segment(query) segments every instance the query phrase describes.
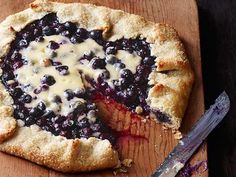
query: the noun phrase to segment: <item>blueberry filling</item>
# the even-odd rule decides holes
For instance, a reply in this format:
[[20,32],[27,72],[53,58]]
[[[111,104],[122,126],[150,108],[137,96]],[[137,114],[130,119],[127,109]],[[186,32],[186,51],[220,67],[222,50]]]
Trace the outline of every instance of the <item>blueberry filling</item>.
[[60,104],[58,103],[62,103],[61,97],[58,95],[56,95],[53,100],[54,102]]
[[53,85],[53,83],[54,85],[56,81],[55,80],[53,76],[49,75],[44,75],[42,79],[41,78],[41,83],[44,84],[48,85],[49,86]]
[[25,94],[20,97],[19,101],[23,103],[30,103],[32,101],[32,97],[30,96],[31,95]]
[[34,90],[34,93],[37,94],[41,93],[43,91],[47,91],[49,88],[49,86],[45,84],[42,85],[38,88]]
[[83,42],[84,41],[80,38],[81,37],[76,34],[74,35],[70,38],[70,41],[74,44]]
[[98,82],[100,79],[102,83],[103,80],[106,80],[110,78],[110,73],[106,70],[100,74],[98,78]]
[[105,69],[106,63],[104,59],[97,58],[93,58],[92,61],[92,68],[95,69]]
[[61,46],[59,44],[53,41],[50,41],[49,46],[48,47],[53,50],[55,50],[59,48]]
[[[70,138],[79,138],[83,137],[87,138],[93,136],[103,139],[107,139],[114,143],[114,135],[110,133],[112,131],[99,119],[93,120],[94,113],[96,112],[96,105],[92,103],[74,104],[70,105],[74,110],[66,116],[60,115],[51,110],[46,109],[45,103],[41,102],[33,108],[27,108],[25,104],[31,103],[34,98],[21,89],[22,85],[15,80],[14,71],[20,68],[28,63],[22,57],[19,51],[29,46],[31,41],[42,42],[45,40],[44,36],[57,35],[67,36],[72,44],[80,43],[89,38],[95,40],[103,49],[106,55],[105,58],[100,58],[91,52],[78,59],[78,63],[84,60],[88,60],[94,70],[103,70],[96,81],[88,76],[84,77],[92,85],[95,91],[100,93],[107,97],[125,105],[129,110],[134,111],[137,106],[143,107],[143,114],[146,115],[150,113],[150,109],[146,102],[148,85],[148,77],[154,66],[155,57],[151,56],[149,44],[143,39],[138,38],[134,39],[127,39],[123,38],[113,42],[107,41],[103,38],[101,30],[96,30],[88,31],[82,28],[78,28],[74,23],[69,22],[63,23],[59,23],[56,14],[52,13],[39,20],[35,21],[16,34],[16,39],[12,42],[10,51],[1,63],[1,67],[3,71],[1,78],[2,82],[9,91],[14,100],[14,113],[16,118],[24,121],[26,126],[36,124],[43,129],[51,132],[56,135],[61,135]],[[126,65],[119,59],[114,56],[119,50],[124,50],[130,53],[135,53],[141,58],[141,62],[137,67],[135,73],[128,69]],[[52,50],[52,59],[49,60],[51,65],[63,76],[69,74],[69,67],[56,60],[57,54],[57,50],[62,45],[54,41],[50,41],[48,48]],[[57,82],[53,76],[46,74],[41,79],[41,84],[33,91],[36,95],[48,89]],[[77,98],[91,99],[91,95],[95,94],[83,90],[75,91],[68,89],[63,92],[67,100],[71,100]],[[116,68],[120,70],[120,79],[111,81],[115,87],[111,87],[106,81],[111,78],[109,71],[105,68],[107,64],[111,64]],[[53,102],[58,105],[62,104],[61,95],[57,95],[53,98]],[[168,121],[165,116],[160,116],[163,121]]]
[[74,90],[68,89],[64,91],[64,94],[68,101],[74,98],[75,95],[73,91]]
[[170,118],[166,115],[162,113],[158,110],[152,110],[152,111],[156,116],[159,121],[164,123],[168,123],[171,124],[171,122]]
[[55,67],[55,69],[59,71],[59,74],[64,75],[68,75],[69,73],[69,69],[68,71],[69,67],[68,66],[63,65]]
[[130,81],[133,80],[133,76],[134,77],[132,73],[129,69],[122,69],[120,73],[120,77]]

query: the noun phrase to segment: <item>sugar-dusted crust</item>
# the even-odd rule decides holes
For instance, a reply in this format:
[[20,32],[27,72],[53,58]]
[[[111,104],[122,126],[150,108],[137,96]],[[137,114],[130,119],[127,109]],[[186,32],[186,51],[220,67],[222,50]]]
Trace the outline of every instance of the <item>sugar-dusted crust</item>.
[[[145,38],[151,45],[151,53],[156,56],[156,63],[157,69],[150,74],[149,79],[150,85],[153,85],[149,92],[147,100],[153,110],[161,111],[170,118],[171,122],[164,124],[167,126],[175,129],[179,128],[183,116],[186,108],[193,80],[193,74],[190,65],[178,36],[175,30],[169,26],[164,24],[157,24],[146,21],[140,16],[129,14],[119,10],[114,10],[104,7],[99,7],[89,4],[81,4],[77,3],[71,4],[67,4],[51,2],[40,0],[31,4],[30,8],[9,17],[0,24],[0,57],[5,56],[9,50],[10,44],[15,39],[15,32],[19,31],[32,21],[39,19],[51,12],[55,12],[61,22],[71,21],[88,30],[97,29],[104,29],[103,36],[109,40],[115,40],[123,37],[128,38],[134,38],[138,36]],[[5,97],[0,94],[0,122],[5,121],[4,131],[0,131],[0,147],[1,150],[30,160],[57,170],[65,172],[70,172],[87,171],[111,167],[115,167],[119,162],[117,152],[113,150],[111,144],[106,140],[101,140],[94,138],[69,140],[59,136],[54,136],[50,133],[40,130],[35,126],[27,127],[17,126],[15,119],[12,116],[12,111],[9,111],[9,115],[5,115],[1,113],[11,109],[12,101],[1,84],[1,92]]]
[[9,96],[8,92],[5,91],[2,84],[0,84],[0,121],[0,143],[4,142],[5,141],[13,136],[16,130],[17,125],[16,120],[12,117],[13,109],[11,105],[12,105],[13,101],[11,97]]
[[112,147],[108,140],[100,140],[96,138],[83,139],[79,139],[69,140],[61,136],[53,136],[50,132],[42,131],[37,125],[33,125],[29,127],[18,127],[13,137],[7,141],[1,144],[0,149],[5,152],[19,156],[37,163],[59,171],[66,172],[72,172],[89,171],[99,169],[110,168],[117,166],[119,161],[117,153]]
[[159,110],[166,115],[171,119],[171,123],[162,123],[166,126],[175,129],[179,128],[187,106],[194,78],[190,63],[186,55],[183,45],[180,40],[176,31],[172,28],[167,25],[158,25],[158,39],[151,45],[152,49],[151,51],[153,55],[157,57],[156,60],[156,71],[153,71],[149,76],[149,84],[154,86],[150,89],[147,100],[151,108],[155,110]]

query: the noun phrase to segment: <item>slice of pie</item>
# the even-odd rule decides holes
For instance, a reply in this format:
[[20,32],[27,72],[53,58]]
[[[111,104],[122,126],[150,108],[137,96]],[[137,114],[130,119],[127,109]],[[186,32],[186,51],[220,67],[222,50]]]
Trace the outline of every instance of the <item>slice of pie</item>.
[[0,24],[0,56],[1,60],[0,121],[0,150],[29,160],[38,164],[64,172],[71,172],[88,171],[116,167],[119,163],[118,154],[114,147],[116,140],[116,131],[122,131],[122,127],[118,127],[117,120],[126,123],[130,121],[134,115],[139,118],[148,121],[153,118],[165,126],[177,130],[180,126],[187,104],[193,80],[193,75],[190,65],[176,31],[167,25],[145,21],[142,17],[126,13],[122,11],[86,4],[67,4],[43,1],[36,1],[30,5],[30,8],[9,17]]

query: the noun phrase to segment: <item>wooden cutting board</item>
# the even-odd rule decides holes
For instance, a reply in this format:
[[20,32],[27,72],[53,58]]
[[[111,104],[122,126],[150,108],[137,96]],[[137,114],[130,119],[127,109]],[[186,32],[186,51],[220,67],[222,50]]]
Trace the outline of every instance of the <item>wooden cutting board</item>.
[[[204,101],[202,80],[200,52],[198,14],[196,2],[193,0],[102,0],[82,0],[76,2],[93,3],[97,5],[102,5],[140,15],[151,21],[168,23],[177,29],[181,38],[185,45],[188,55],[191,60],[193,68],[195,72],[195,82],[184,121],[181,128],[183,132],[186,132],[202,114],[204,110]],[[137,139],[129,137],[125,137],[119,147],[119,151],[123,159],[124,158],[130,158],[134,160],[134,165],[130,168],[128,173],[118,174],[118,176],[146,177],[151,175],[152,173],[170,152],[177,143],[170,130],[163,130],[161,126],[153,123],[148,123],[145,127],[146,135],[147,139]],[[64,174],[53,171],[19,158],[2,153],[0,153],[0,176],[3,177],[64,177],[68,176],[72,177],[79,176],[90,176],[109,177],[113,176],[112,170],[100,171],[88,174],[72,175]],[[31,0],[0,0],[0,20],[3,20],[7,16],[27,8]],[[207,160],[207,151],[206,144],[204,144],[190,161],[191,165],[199,164],[199,162]],[[192,176],[204,177],[208,176],[208,170],[195,174]],[[77,0],[59,0],[62,2],[74,2]],[[135,131],[138,131],[139,123],[133,126]]]

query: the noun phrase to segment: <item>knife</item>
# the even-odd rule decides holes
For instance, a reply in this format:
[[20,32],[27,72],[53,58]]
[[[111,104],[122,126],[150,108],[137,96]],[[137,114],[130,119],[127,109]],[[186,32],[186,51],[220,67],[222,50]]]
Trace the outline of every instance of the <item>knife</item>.
[[219,97],[214,101],[216,102],[212,105],[210,107],[201,118],[193,127],[187,135],[181,140],[179,142],[172,152],[169,155],[156,171],[155,173],[150,176],[152,177],[175,177],[179,171],[179,170],[183,168],[185,164],[193,154],[196,150],[206,138],[209,134],[221,121],[225,116],[229,110],[230,106],[230,101],[228,96],[225,91],[219,95]]

